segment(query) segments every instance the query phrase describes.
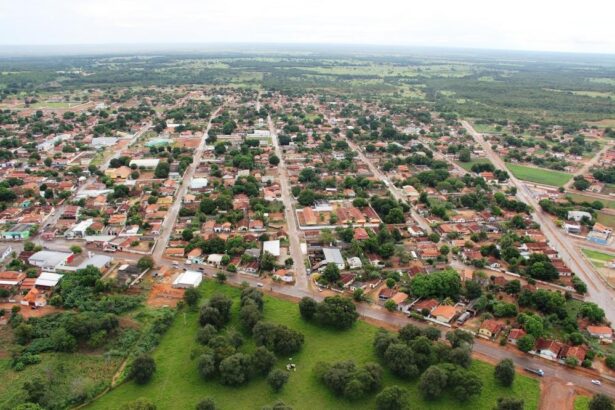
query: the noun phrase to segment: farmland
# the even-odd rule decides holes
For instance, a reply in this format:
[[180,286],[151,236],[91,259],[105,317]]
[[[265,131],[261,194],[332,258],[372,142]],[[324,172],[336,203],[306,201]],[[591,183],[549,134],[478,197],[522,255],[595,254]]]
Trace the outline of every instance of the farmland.
[[557,186],[563,186],[571,178],[571,174],[539,168],[507,163],[506,166],[515,177],[522,180],[546,185]]
[[[221,408],[236,408],[255,409],[274,402],[279,399],[296,409],[331,408],[342,409],[374,409],[374,396],[359,402],[352,402],[336,397],[321,385],[312,371],[316,361],[330,362],[351,359],[361,363],[377,360],[372,350],[372,341],[377,328],[360,321],[350,330],[342,332],[324,329],[305,322],[300,318],[295,304],[275,298],[266,298],[264,313],[266,320],[286,325],[303,333],[306,340],[302,351],[292,358],[298,369],[292,373],[289,382],[281,393],[273,394],[263,379],[257,379],[240,388],[230,388],[215,382],[204,382],[198,375],[195,362],[190,359],[191,350],[197,346],[195,336],[198,324],[196,312],[180,314],[154,354],[158,369],[149,385],[139,386],[132,382],[122,385],[91,405],[90,409],[115,409],[127,402],[146,397],[155,402],[158,409],[193,408],[196,403],[206,397],[212,397]],[[445,409],[453,407],[464,409],[491,408],[498,397],[505,396],[523,397],[526,409],[537,409],[539,392],[537,380],[518,375],[512,388],[508,389],[496,385],[493,378],[493,367],[475,360],[471,368],[482,380],[484,385],[482,395],[465,403],[459,404],[447,396],[435,402],[425,402],[419,394],[417,381],[408,382],[397,379],[386,371],[383,385],[402,385],[410,390],[412,402],[416,408],[433,409]],[[235,299],[232,326],[238,327],[237,314],[239,290],[209,281],[200,286],[205,297],[219,291]],[[279,360],[278,368],[287,362],[285,358]]]

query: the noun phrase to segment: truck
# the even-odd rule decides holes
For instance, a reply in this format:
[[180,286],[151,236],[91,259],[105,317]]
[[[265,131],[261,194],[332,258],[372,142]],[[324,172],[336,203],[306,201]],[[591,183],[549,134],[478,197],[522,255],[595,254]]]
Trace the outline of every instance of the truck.
[[532,368],[526,367],[525,370],[529,372],[533,373],[541,377],[545,376],[544,375],[544,371],[542,369],[538,368]]

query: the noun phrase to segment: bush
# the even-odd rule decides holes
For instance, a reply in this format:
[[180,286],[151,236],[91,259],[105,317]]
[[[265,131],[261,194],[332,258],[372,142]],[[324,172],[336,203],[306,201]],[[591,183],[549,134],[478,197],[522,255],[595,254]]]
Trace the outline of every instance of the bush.
[[279,369],[274,369],[268,374],[267,381],[271,388],[276,392],[280,391],[287,382],[290,374],[286,371]]
[[589,404],[589,410],[613,410],[614,408],[612,399],[610,397],[603,394],[595,394],[592,398]]
[[197,369],[202,378],[209,379],[213,377],[216,373],[216,365],[215,358],[213,354],[206,353],[200,356],[197,361]]
[[339,296],[334,296],[325,298],[324,301],[318,304],[315,316],[316,320],[321,324],[339,329],[346,329],[351,327],[359,317],[358,313],[356,311],[356,307],[351,299]]
[[497,399],[496,408],[495,406],[494,410],[524,410],[524,402],[522,399],[508,398],[503,398],[501,397]]
[[217,330],[213,325],[209,324],[208,324],[197,330],[197,340],[200,344],[205,345],[207,345],[212,338],[217,335],[218,331]]
[[312,320],[317,311],[318,303],[313,299],[309,297],[305,297],[300,300],[299,307],[300,313],[303,319],[308,320]]
[[236,386],[244,383],[249,379],[251,367],[250,357],[242,353],[236,353],[222,360],[219,367],[220,379],[221,383],[230,386]]
[[139,355],[132,363],[130,373],[130,377],[135,379],[136,383],[141,384],[145,384],[150,380],[154,373],[156,369],[156,365],[154,360],[151,356],[147,355]]
[[274,324],[260,321],[254,326],[253,333],[254,340],[257,346],[264,346],[277,354],[286,355],[292,354],[298,352],[304,342],[304,335],[283,325]]
[[198,410],[216,410],[216,406],[214,400],[211,398],[207,398],[202,400],[196,405],[195,409]]
[[408,392],[407,390],[398,386],[391,386],[381,390],[383,391],[376,396],[376,406],[377,410],[404,410],[408,409],[409,405]]
[[252,368],[254,373],[264,375],[268,374],[274,365],[276,360],[275,355],[264,347],[260,346],[255,349],[251,356]]
[[183,299],[188,306],[192,308],[196,307],[200,299],[201,295],[199,291],[197,289],[193,288],[190,288],[186,289],[184,294]]
[[615,369],[615,355],[610,355],[606,357],[605,362],[606,366],[610,369]]
[[378,364],[372,363],[366,363],[363,368],[358,368],[353,361],[343,361],[331,364],[331,365],[321,362],[316,365],[319,377],[327,387],[333,391],[336,395],[345,397],[352,400],[358,399],[364,396],[368,393],[376,391],[380,387],[382,379],[382,369]]
[[445,371],[436,366],[431,366],[421,376],[419,384],[419,388],[424,398],[428,400],[433,400],[441,396],[445,389],[447,384],[447,375]]

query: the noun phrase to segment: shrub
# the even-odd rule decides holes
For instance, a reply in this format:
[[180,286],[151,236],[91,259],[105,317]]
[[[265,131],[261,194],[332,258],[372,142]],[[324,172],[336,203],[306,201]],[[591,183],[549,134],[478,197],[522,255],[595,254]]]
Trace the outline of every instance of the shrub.
[[130,373],[130,377],[135,379],[138,384],[145,384],[150,380],[154,373],[156,369],[156,365],[154,360],[151,356],[143,354],[137,357],[132,363]]
[[279,369],[274,369],[268,374],[267,381],[271,388],[276,392],[280,391],[287,382],[290,374],[286,371]]

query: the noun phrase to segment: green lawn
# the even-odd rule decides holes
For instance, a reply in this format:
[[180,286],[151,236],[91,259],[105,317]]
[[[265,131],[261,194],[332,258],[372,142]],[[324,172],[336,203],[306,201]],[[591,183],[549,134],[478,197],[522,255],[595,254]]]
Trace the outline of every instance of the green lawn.
[[473,160],[469,162],[463,162],[457,161],[457,164],[467,171],[470,171],[473,165],[476,164],[481,164],[490,163],[490,161],[486,158],[481,158]]
[[509,163],[505,165],[515,177],[519,179],[540,184],[555,186],[563,186],[573,175],[564,172],[556,171],[540,168],[532,167]]
[[575,397],[574,406],[574,410],[588,410],[589,408],[589,403],[591,399],[590,397],[586,396],[580,396],[580,395]]
[[615,228],[615,215],[613,215],[598,211],[597,214],[597,221],[612,228]]
[[[126,382],[88,407],[92,409],[118,409],[122,404],[144,396],[156,403],[158,409],[192,409],[198,401],[206,397],[213,397],[220,409],[258,409],[279,399],[296,409],[375,409],[375,395],[356,402],[337,398],[319,383],[311,370],[317,361],[335,361],[352,359],[359,363],[376,360],[372,348],[372,341],[377,328],[360,321],[352,329],[342,332],[320,328],[304,321],[300,318],[296,304],[283,300],[267,297],[264,312],[266,320],[287,325],[305,334],[305,343],[301,352],[292,358],[298,369],[292,373],[288,383],[281,393],[273,394],[263,378],[256,378],[244,386],[237,388],[222,386],[216,381],[204,382],[197,373],[195,363],[190,358],[191,350],[196,347],[197,313],[180,313],[175,322],[166,334],[154,354],[158,371],[147,386],[139,386],[132,382]],[[483,395],[461,405],[447,395],[435,402],[426,402],[421,399],[416,382],[408,382],[398,379],[385,371],[384,385],[402,385],[410,389],[412,409],[491,409],[499,396],[523,397],[526,410],[537,409],[539,397],[539,382],[534,379],[518,375],[512,388],[504,388],[495,384],[493,376],[493,366],[475,360],[472,368],[484,381]],[[237,326],[238,296],[240,290],[206,280],[200,288],[206,297],[216,292],[222,292],[235,298],[232,326]],[[280,358],[279,367],[283,366],[288,358]]]

